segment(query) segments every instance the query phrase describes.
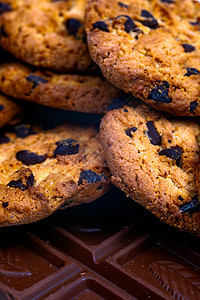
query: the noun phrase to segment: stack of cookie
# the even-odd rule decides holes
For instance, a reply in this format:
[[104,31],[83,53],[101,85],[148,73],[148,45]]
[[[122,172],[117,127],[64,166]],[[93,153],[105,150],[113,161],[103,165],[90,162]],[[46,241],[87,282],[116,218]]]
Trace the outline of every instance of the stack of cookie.
[[[152,212],[156,216],[169,224],[181,229],[200,235],[200,206],[198,165],[199,161],[199,143],[200,131],[198,121],[200,114],[200,2],[196,0],[128,0],[122,1],[90,0],[86,10],[86,29],[88,37],[88,44],[92,58],[98,64],[106,78],[117,87],[132,94],[133,98],[115,102],[102,120],[100,136],[105,155],[112,174],[112,182],[129,196]],[[140,101],[142,100],[154,108],[148,106]],[[162,113],[156,110],[165,111]]]
[[[107,192],[110,187],[110,180],[135,201],[141,204],[162,220],[180,229],[200,235],[200,205],[198,185],[199,141],[200,130],[197,118],[200,114],[200,3],[196,0],[140,0],[111,1],[103,0],[67,0],[4,0],[0,5],[0,44],[2,48],[0,71],[0,91],[13,99],[15,107],[10,110],[14,113],[7,122],[20,113],[22,104],[16,104],[16,99],[28,101],[56,108],[85,113],[105,114],[102,120],[100,130],[100,142],[94,128],[68,124],[44,132],[39,126],[32,127],[21,125],[15,126],[12,132],[3,131],[0,148],[1,166],[0,199],[0,225],[7,225],[29,223],[48,216],[55,210],[94,200]],[[23,121],[23,111],[20,115]],[[3,96],[4,100],[11,101]]]

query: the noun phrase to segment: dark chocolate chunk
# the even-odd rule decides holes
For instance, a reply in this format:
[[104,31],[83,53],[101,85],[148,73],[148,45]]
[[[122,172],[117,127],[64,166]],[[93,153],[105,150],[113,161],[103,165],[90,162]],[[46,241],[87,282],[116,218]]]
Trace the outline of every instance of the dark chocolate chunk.
[[11,8],[10,4],[2,2],[0,2],[0,14],[4,13],[5,12],[11,11],[12,10],[12,6]]
[[124,8],[128,8],[128,5],[121,2],[118,2],[118,4],[119,6]]
[[160,151],[159,154],[160,156],[164,156],[163,155],[170,158],[174,159],[176,161],[176,165],[178,166],[180,165],[181,157],[182,152],[180,147],[178,146],[174,146],[176,147],[167,148]]
[[10,181],[7,185],[8,187],[12,187],[22,189],[20,190],[25,191],[27,189],[25,185],[23,184],[21,179],[17,180],[14,180]]
[[133,133],[138,129],[136,127],[132,127],[130,128],[125,131],[126,135],[127,135],[132,138],[133,134],[131,133]]
[[152,29],[155,29],[159,27],[158,23],[157,21],[151,13],[146,10],[142,10],[141,15],[141,16],[145,18],[145,20],[140,20],[140,23],[144,24],[143,25]]
[[175,2],[174,0],[161,0],[161,2],[171,4]]
[[65,139],[67,140],[63,140],[59,141],[56,143],[57,147],[54,152],[54,156],[59,155],[70,155],[77,154],[79,151],[79,145],[78,141],[77,141],[73,139]]
[[188,77],[192,75],[196,75],[200,74],[200,72],[195,68],[187,68],[186,71],[187,69],[187,74],[186,72],[184,76],[188,76]]
[[96,28],[102,31],[109,32],[108,25],[103,21],[98,21],[93,24],[93,29],[97,29]]
[[102,181],[103,178],[106,179],[105,175],[100,175],[90,170],[85,170],[83,171],[82,171],[79,178],[78,185],[82,184],[83,180],[87,180],[90,184],[91,183]]
[[121,17],[127,18],[126,19],[126,20],[124,24],[124,30],[128,33],[132,30],[136,28],[136,26],[131,17],[127,15],[120,15],[115,18],[116,19],[117,19]]
[[169,83],[166,81],[164,81],[161,85],[157,86],[156,87],[152,89],[148,96],[148,99],[151,99],[155,101],[166,103],[171,103],[172,101],[172,97],[171,99],[168,95]]
[[22,162],[27,165],[32,165],[41,163],[45,161],[46,160],[46,156],[42,155],[39,155],[35,153],[28,150],[21,150],[16,153],[16,159]]
[[11,142],[10,141],[9,137],[5,136],[6,135],[1,135],[0,138],[0,144],[7,143]]
[[179,195],[178,198],[179,200],[183,200],[183,197]]
[[14,130],[16,135],[21,138],[24,138],[30,135],[35,134],[35,133],[31,128],[27,126],[22,124],[23,125],[20,125],[16,126]]
[[181,212],[185,213],[189,213],[192,214],[196,212],[200,211],[200,204],[199,200],[197,196],[193,196],[191,201],[185,203],[179,206]]
[[72,35],[76,37],[77,34],[79,30],[83,25],[79,20],[72,18],[71,18],[67,20],[66,25],[69,35]]
[[5,107],[2,105],[0,105],[0,111],[2,111]]
[[185,52],[188,53],[193,52],[195,49],[195,47],[190,44],[184,43],[186,44],[182,44],[183,47]]
[[2,206],[5,208],[9,207],[8,206],[8,202],[2,202]]
[[10,187],[18,188],[22,190],[23,191],[27,190],[28,188],[33,186],[34,182],[34,176],[35,175],[31,174],[29,176],[25,178],[26,182],[26,185],[22,183],[22,179],[21,178],[17,180],[13,180],[8,183],[7,186]]
[[33,88],[34,88],[40,84],[44,84],[49,82],[44,78],[40,76],[32,74],[30,75],[27,77],[26,76],[26,80],[33,83],[32,89]]
[[195,111],[198,105],[197,101],[194,101],[190,103],[190,111],[193,112]]
[[157,131],[155,127],[153,122],[151,121],[149,121],[146,123],[147,127],[147,135],[150,140],[151,144],[156,145],[161,145],[161,137]]
[[191,22],[189,23],[194,26],[199,25],[200,25],[200,24],[199,20],[195,20],[197,21]]
[[3,37],[8,37],[8,35],[5,30],[4,26],[1,26],[0,29],[0,35],[5,36]]

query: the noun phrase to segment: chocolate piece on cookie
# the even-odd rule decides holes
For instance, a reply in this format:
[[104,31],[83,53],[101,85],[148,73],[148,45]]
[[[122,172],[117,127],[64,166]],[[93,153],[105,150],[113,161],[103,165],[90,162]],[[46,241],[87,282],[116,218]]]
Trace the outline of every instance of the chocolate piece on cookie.
[[[48,216],[58,209],[85,203],[92,201],[101,196],[109,190],[110,186],[110,173],[106,164],[102,148],[98,140],[95,129],[91,127],[73,126],[69,125],[62,125],[51,130],[43,131],[37,128],[33,130],[28,126],[29,130],[19,130],[19,126],[12,132],[6,132],[3,139],[0,144],[0,157],[1,161],[0,170],[1,174],[0,183],[0,226],[5,226],[22,224],[34,222]],[[28,134],[22,134],[22,131]]]
[[0,91],[6,94],[16,98],[52,107],[69,110],[88,113],[105,113],[108,106],[113,99],[121,95],[121,91],[108,82],[103,76],[97,75],[84,75],[58,74],[44,70],[39,70],[33,71],[31,68],[20,63],[7,63],[0,65]]
[[19,59],[33,65],[59,71],[87,71],[92,68],[96,68],[91,58],[87,47],[86,36],[84,28],[84,24],[85,0],[54,1],[50,0],[9,1],[4,0],[4,7],[7,7],[0,16],[0,43],[2,47],[10,52]]
[[100,67],[105,77],[112,83],[126,92],[131,92],[134,96],[143,100],[156,109],[166,111],[175,115],[184,116],[200,116],[200,33],[200,2],[193,0],[173,1],[151,0],[128,0],[123,4],[117,0],[110,1],[102,0],[90,0],[86,8],[86,14],[85,23],[88,40],[88,44],[92,58]]
[[112,175],[112,182],[134,200],[145,207],[160,219],[171,225],[176,227],[181,230],[185,230],[200,236],[200,198],[198,188],[196,181],[196,169],[199,162],[199,143],[200,129],[198,124],[194,121],[179,119],[174,119],[169,115],[158,112],[144,104],[133,107],[125,105],[123,107],[110,111],[103,117],[100,132],[100,137],[105,154]]

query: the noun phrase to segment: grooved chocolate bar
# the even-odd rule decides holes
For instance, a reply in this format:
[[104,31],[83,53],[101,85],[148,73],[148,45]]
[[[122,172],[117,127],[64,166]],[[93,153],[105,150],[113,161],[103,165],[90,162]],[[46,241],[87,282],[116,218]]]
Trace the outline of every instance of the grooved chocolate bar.
[[39,299],[74,299],[79,300],[122,299],[200,299],[200,260],[199,239],[188,234],[179,232],[161,223],[130,199],[125,197],[123,193],[115,188],[104,197],[88,204],[70,208],[65,211],[58,212],[50,218],[31,225],[14,228],[7,228],[1,229],[0,258],[0,299],[5,300],[18,299],[22,300]]

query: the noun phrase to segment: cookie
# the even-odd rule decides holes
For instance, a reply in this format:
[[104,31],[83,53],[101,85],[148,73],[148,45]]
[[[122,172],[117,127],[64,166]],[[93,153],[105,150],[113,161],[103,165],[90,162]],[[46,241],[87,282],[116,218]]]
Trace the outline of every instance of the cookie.
[[1,2],[6,8],[1,11],[0,23],[1,29],[0,40],[0,44],[19,59],[33,65],[60,71],[88,71],[94,65],[88,51],[83,21],[85,8],[85,0],[54,1],[52,0],[21,0],[5,1]]
[[9,98],[1,94],[0,95],[0,127],[2,127],[12,121],[16,116],[20,114],[22,110],[21,106],[17,104],[17,103],[13,101]]
[[44,105],[69,110],[88,113],[105,113],[109,104],[115,97],[119,97],[122,92],[112,85],[105,79],[97,75],[80,75],[58,74],[48,71],[42,70],[32,71],[31,68],[25,66],[19,63],[11,63],[9,64],[2,64],[0,67],[0,90],[6,94],[19,99],[30,101]]
[[102,148],[97,138],[95,129],[91,127],[72,126],[74,125],[62,125],[51,130],[43,131],[22,125],[16,127],[14,132],[8,133],[0,137],[0,158],[1,162],[0,169],[1,174],[0,183],[0,226],[5,226],[29,223],[45,218],[60,208],[65,208],[79,204],[92,201],[104,194],[110,187],[110,174],[104,157]]
[[184,116],[200,116],[200,69],[200,2],[195,0],[185,0],[181,1],[173,0],[128,0],[122,1],[90,0],[86,10],[86,22],[85,24],[88,37],[88,43],[91,55],[94,60],[100,67],[105,77],[112,83],[126,92],[131,92],[134,96],[143,100],[156,109],[166,111],[175,115]]
[[182,230],[188,231],[200,236],[200,200],[196,182],[196,168],[199,161],[199,143],[200,129],[198,124],[193,121],[179,118],[173,120],[170,115],[166,115],[144,105],[139,104],[135,99],[131,102],[122,101],[117,103],[114,103],[102,120],[100,132],[100,138],[105,152],[105,156],[112,174],[112,183],[122,190],[135,201],[142,205],[149,210],[157,217],[170,225]]

